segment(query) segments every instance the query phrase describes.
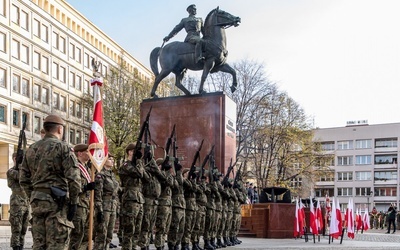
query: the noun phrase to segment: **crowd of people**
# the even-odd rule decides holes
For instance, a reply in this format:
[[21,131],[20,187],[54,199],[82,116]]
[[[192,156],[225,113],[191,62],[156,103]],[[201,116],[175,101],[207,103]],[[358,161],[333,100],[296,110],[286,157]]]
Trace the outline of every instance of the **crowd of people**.
[[386,212],[382,211],[379,211],[374,207],[370,213],[370,222],[371,228],[380,229],[384,229],[388,228],[386,233],[389,234],[392,229],[392,233],[396,233],[396,228],[399,224],[400,220],[400,214],[398,214],[397,208],[395,205],[391,204]]
[[[116,220],[119,221],[118,239],[123,250],[148,249],[153,235],[155,249],[164,249],[165,245],[171,249],[200,249],[200,238],[204,241],[203,246],[206,250],[241,244],[237,237],[241,221],[241,205],[245,204],[249,190],[239,180],[237,184],[231,179],[223,179],[222,173],[205,170],[201,176],[198,171],[190,172],[188,168],[183,168],[179,163],[170,165],[154,159],[152,153],[137,149],[136,144],[130,144],[125,148],[126,160],[118,170],[114,169],[114,155],[109,154],[102,170],[96,172],[94,179],[91,178],[89,144],[79,144],[71,148],[63,139],[65,121],[57,115],[49,115],[44,119],[42,139],[30,145],[26,152],[21,166],[15,163],[16,154],[13,154],[14,166],[7,171],[8,184],[12,191],[10,202],[10,219],[12,234],[10,243],[13,250],[22,250],[25,244],[24,240],[28,225],[28,218],[31,225],[34,250],[55,249],[88,249],[89,241],[90,202],[94,202],[92,249],[101,250],[117,247],[111,243]],[[253,192],[251,200],[256,203],[257,197]]]

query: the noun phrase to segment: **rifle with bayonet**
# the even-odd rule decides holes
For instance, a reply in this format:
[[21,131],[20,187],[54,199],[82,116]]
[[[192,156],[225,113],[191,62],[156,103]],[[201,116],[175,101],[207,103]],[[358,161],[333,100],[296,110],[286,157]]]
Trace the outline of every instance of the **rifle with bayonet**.
[[26,115],[23,115],[22,117],[23,119],[22,128],[19,135],[18,142],[16,158],[16,168],[18,169],[20,164],[22,164],[24,155],[24,150],[25,152],[27,142],[26,139],[25,131],[26,127],[27,119]]
[[232,163],[232,158],[231,158],[229,166],[227,172],[224,177],[221,183],[223,186],[227,187],[229,183],[229,177],[231,173],[233,170],[234,165]]
[[[209,153],[210,154],[207,154],[203,161],[201,166],[200,168],[200,172],[197,176],[196,180],[199,181],[199,178],[201,178],[201,175],[202,177],[205,171],[204,168],[208,161],[209,161],[210,157],[213,153],[215,145],[213,145]],[[211,175],[211,171],[209,171],[210,176]],[[191,177],[191,175],[188,176]]]
[[[146,118],[141,127],[141,129],[138,137],[136,143],[133,159],[133,164],[136,164],[136,160],[142,158],[142,151],[141,153],[142,145],[142,141],[145,134],[145,140],[147,140],[148,133],[149,127],[149,119],[152,108],[152,106],[151,106],[149,111],[146,116]],[[145,155],[147,158],[146,154]],[[145,143],[147,144],[147,142]],[[145,146],[147,147],[147,145]]]
[[234,187],[237,187],[238,185],[238,183],[241,179],[241,170],[243,163],[241,163],[237,171],[236,172],[235,178],[234,181]]
[[204,138],[201,142],[201,143],[198,149],[195,154],[194,158],[190,167],[190,168],[188,176],[190,178],[192,177],[196,169],[196,166],[195,165],[198,160],[200,156],[200,152],[204,141]]
[[[168,170],[171,168],[170,161],[170,154],[169,152],[172,145],[173,147],[174,147],[173,152],[173,154],[177,154],[176,153],[176,148],[175,150],[176,145],[176,141],[175,132],[176,125],[174,123],[173,129],[170,136],[167,141],[165,150],[166,152],[166,157],[162,164],[162,170]],[[175,157],[177,155],[173,156]],[[173,142],[174,139],[174,143]],[[175,144],[173,145],[171,144]]]

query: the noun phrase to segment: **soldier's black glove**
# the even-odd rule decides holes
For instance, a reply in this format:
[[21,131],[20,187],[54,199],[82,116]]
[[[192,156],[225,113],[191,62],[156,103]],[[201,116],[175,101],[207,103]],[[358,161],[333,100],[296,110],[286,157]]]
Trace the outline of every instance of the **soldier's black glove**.
[[104,216],[102,212],[98,212],[97,215],[97,221],[98,223],[102,223],[104,220]]
[[136,160],[137,159],[141,159],[143,155],[141,151],[139,150],[138,149],[135,153]]
[[95,182],[91,182],[86,185],[84,185],[84,192],[91,190],[94,190],[95,188]]
[[180,171],[182,169],[182,165],[178,163],[175,163],[175,169],[176,171]]
[[194,180],[195,179],[197,178],[197,174],[196,173],[192,173],[190,177],[190,179]]
[[72,221],[75,215],[77,208],[77,204],[69,204],[68,206],[68,210],[67,217],[68,221]]

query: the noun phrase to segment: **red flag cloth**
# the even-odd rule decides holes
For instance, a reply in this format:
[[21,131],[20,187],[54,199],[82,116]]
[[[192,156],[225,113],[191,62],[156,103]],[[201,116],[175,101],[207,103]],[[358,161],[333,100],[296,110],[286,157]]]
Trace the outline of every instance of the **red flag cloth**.
[[319,200],[317,202],[316,214],[317,212],[317,219],[318,223],[317,225],[319,230],[322,230],[323,226],[323,219],[322,212]]
[[297,198],[296,201],[295,217],[294,224],[294,237],[299,237],[303,235],[304,235],[304,217],[302,213],[301,209],[299,205],[299,201]]
[[92,163],[96,168],[100,172],[104,164],[108,157],[108,147],[106,138],[106,134],[104,129],[103,112],[103,106],[100,88],[102,86],[102,82],[101,78],[92,79],[91,84],[93,87],[94,102],[93,119],[91,130],[89,136],[89,146],[90,156]]
[[361,230],[362,228],[363,223],[362,218],[362,216],[360,212],[359,213],[359,209],[357,209],[356,213],[357,229],[357,230]]
[[336,199],[337,204],[336,205],[336,209],[338,224],[339,235],[341,235],[342,229],[343,227],[342,223],[343,223],[341,211],[340,206],[339,199]]
[[335,198],[333,198],[332,201],[332,208],[330,224],[329,229],[330,227],[330,236],[331,236],[336,239],[338,239],[341,233],[341,231],[339,231],[339,221],[337,216],[339,215],[337,212],[336,205],[338,204],[335,202]]
[[312,201],[312,199],[310,196],[310,223],[310,230],[314,235],[318,235],[318,225],[317,214],[314,208],[314,205]]
[[365,209],[364,216],[363,215],[363,220],[364,230],[366,231],[370,228],[369,215],[368,209]]
[[349,200],[346,212],[345,218],[347,226],[347,234],[349,238],[354,239],[354,218],[353,203],[353,199],[351,198],[349,198]]
[[299,202],[299,206],[300,210],[299,209],[300,214],[299,219],[299,223],[301,231],[301,234],[304,235],[305,231],[306,224],[305,221],[305,207],[300,198]]

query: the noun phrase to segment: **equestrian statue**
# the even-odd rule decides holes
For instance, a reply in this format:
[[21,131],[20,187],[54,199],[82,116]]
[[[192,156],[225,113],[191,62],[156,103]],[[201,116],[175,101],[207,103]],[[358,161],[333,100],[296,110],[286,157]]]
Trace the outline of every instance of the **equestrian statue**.
[[[211,11],[207,16],[203,24],[203,20],[195,16],[197,13],[196,5],[192,4],[186,8],[190,16],[182,19],[180,23],[163,39],[163,46],[154,48],[150,55],[150,65],[152,70],[155,75],[155,81],[151,93],[151,97],[157,97],[156,92],[158,86],[162,79],[169,75],[171,72],[175,74],[175,85],[187,95],[191,95],[190,91],[182,84],[182,80],[185,74],[187,69],[196,71],[203,70],[199,90],[199,94],[205,93],[203,86],[208,74],[220,71],[228,73],[232,75],[233,81],[230,88],[232,93],[237,89],[237,79],[235,70],[230,65],[226,63],[228,52],[226,49],[226,40],[225,29],[232,26],[237,27],[241,21],[241,19],[217,8]],[[187,35],[184,42],[172,42],[163,47],[165,43],[183,29],[185,29]],[[158,65],[158,61],[161,67],[161,72],[159,72]]]

